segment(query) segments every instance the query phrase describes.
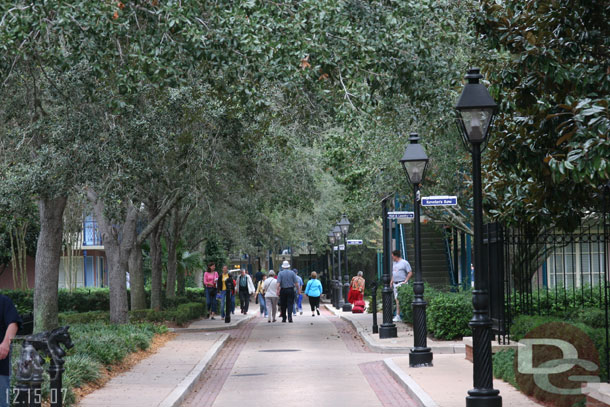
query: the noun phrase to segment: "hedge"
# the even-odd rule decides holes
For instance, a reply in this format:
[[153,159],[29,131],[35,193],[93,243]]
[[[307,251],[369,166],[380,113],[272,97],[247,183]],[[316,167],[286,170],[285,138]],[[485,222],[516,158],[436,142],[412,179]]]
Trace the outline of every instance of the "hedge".
[[603,356],[609,351],[606,346],[605,335],[605,327],[597,327],[591,326],[584,322],[595,318],[596,312],[592,311],[589,316],[585,313],[581,315],[575,316],[571,319],[566,319],[558,317],[548,316],[528,316],[524,315],[516,317],[511,328],[511,340],[518,341],[524,337],[530,331],[544,324],[552,322],[564,322],[569,323],[582,330],[594,343],[600,357],[600,377],[602,381],[608,381],[608,372],[606,368],[605,361]]
[[[188,303],[178,305],[175,309],[157,311],[149,309],[129,311],[130,322],[154,322],[158,323],[169,322],[173,322],[181,326],[187,322],[192,320],[201,318],[207,314],[206,305],[201,303]],[[109,322],[109,311],[91,311],[83,313],[59,313],[59,320],[61,325],[84,324],[99,322]]]
[[[109,288],[79,288],[72,291],[64,289],[59,289],[58,294],[58,302],[59,312],[72,312],[109,311]],[[172,309],[177,307],[178,305],[193,302],[198,302],[205,303],[205,292],[203,288],[187,288],[184,296],[178,296],[174,298],[165,298],[165,292],[163,292],[162,301],[162,305],[164,309]],[[0,290],[0,293],[5,295],[12,299],[20,314],[24,314],[32,312],[33,308],[33,290]],[[150,304],[150,291],[146,290],[147,304]]]
[[[472,296],[469,290],[457,292],[444,291],[425,285],[424,298],[428,305],[426,311],[426,316],[428,332],[436,338],[446,340],[450,340],[472,335],[468,324],[472,317]],[[412,304],[414,296],[413,291],[413,285],[404,285],[399,288],[398,293],[402,320],[409,323],[413,323]]]

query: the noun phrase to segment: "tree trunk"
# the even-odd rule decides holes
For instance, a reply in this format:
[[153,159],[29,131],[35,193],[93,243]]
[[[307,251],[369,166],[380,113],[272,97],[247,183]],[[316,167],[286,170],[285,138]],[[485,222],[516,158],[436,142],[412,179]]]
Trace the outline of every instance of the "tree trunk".
[[[135,236],[135,232],[137,213],[136,209],[131,203],[127,209],[127,213],[121,227],[114,227],[115,222],[106,218],[104,211],[104,204],[93,191],[88,191],[88,197],[94,204],[94,209],[98,223],[102,232],[102,237],[105,250],[108,260],[109,278],[110,300],[110,322],[117,324],[123,324],[128,322],[128,306],[126,286],[126,275],[129,265],[129,257],[133,248],[134,243],[134,239],[128,236]],[[123,239],[118,239],[120,235]]]
[[149,238],[150,246],[151,270],[151,308],[158,311],[162,308],[162,250],[161,245],[162,225],[160,224],[155,227],[150,235],[150,240]]
[[202,288],[203,286],[203,280],[202,282],[203,276],[203,271],[199,269],[195,271],[194,278],[195,283],[197,288]]
[[136,242],[129,258],[130,287],[131,305],[131,310],[147,309],[144,279],[144,275],[142,267],[142,250],[141,245]]
[[67,195],[54,198],[41,198],[39,201],[40,231],[37,246],[35,265],[34,315],[34,331],[38,332],[53,329],[58,326],[58,289],[59,269],[62,247],[63,223],[63,214],[67,200]]
[[166,298],[175,298],[176,290],[177,255],[177,249],[179,226],[179,212],[175,207],[172,211],[172,216],[166,237],[168,252],[167,277],[166,280]]
[[175,298],[176,290],[176,275],[177,263],[176,242],[172,240],[167,242],[168,250],[167,278],[166,279],[166,298]]
[[185,294],[186,274],[186,269],[182,268],[177,269],[177,276],[176,274],[177,282],[177,295],[180,296],[184,296]]

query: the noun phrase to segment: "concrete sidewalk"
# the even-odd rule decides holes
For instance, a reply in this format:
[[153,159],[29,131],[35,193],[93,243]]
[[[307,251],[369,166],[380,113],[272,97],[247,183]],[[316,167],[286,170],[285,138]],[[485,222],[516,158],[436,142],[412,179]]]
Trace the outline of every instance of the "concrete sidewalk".
[[182,333],[164,345],[158,352],[136,364],[132,369],[111,379],[105,386],[91,393],[83,398],[78,405],[82,407],[117,407],[121,406],[140,407],[149,407],[153,406],[166,407],[178,406],[230,336],[226,334],[196,332],[194,333]]
[[[336,309],[329,304],[323,304],[329,311],[349,322],[355,329],[371,350],[381,353],[408,353],[414,344],[413,331],[411,326],[402,322],[395,322],[398,332],[398,338],[380,339],[378,334],[372,332],[373,317],[371,313],[355,314],[349,312],[345,312]],[[465,354],[465,346],[463,341],[439,341],[428,338],[427,344],[432,350],[434,354]],[[377,317],[379,327],[384,320],[382,314],[378,312]]]
[[[385,366],[397,381],[401,382],[403,386],[412,397],[417,400],[421,407],[464,407],[466,394],[473,386],[473,379],[472,375],[473,365],[465,359],[464,355],[434,354],[433,367],[415,368],[409,367],[409,358],[404,356],[384,360]],[[500,391],[503,407],[538,407],[543,405],[533,401],[506,382],[494,379],[494,388]]]

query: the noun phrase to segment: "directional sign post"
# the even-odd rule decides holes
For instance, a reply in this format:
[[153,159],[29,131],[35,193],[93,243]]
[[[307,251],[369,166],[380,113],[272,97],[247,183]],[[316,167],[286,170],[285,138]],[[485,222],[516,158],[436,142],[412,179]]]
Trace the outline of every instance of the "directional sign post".
[[348,245],[361,245],[363,244],[363,240],[357,239],[348,239],[347,242]]
[[421,201],[421,205],[425,207],[428,206],[457,206],[457,196],[431,196],[429,197],[423,197]]
[[388,219],[410,219],[414,218],[414,212],[410,211],[395,211],[393,212],[388,212]]

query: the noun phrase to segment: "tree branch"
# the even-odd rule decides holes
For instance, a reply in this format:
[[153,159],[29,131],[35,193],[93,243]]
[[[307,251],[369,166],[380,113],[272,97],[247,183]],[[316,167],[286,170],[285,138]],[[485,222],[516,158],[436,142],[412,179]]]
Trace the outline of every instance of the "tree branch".
[[137,244],[141,245],[144,241],[152,232],[155,228],[165,217],[168,213],[182,198],[181,194],[176,194],[159,212],[148,224],[137,237]]

